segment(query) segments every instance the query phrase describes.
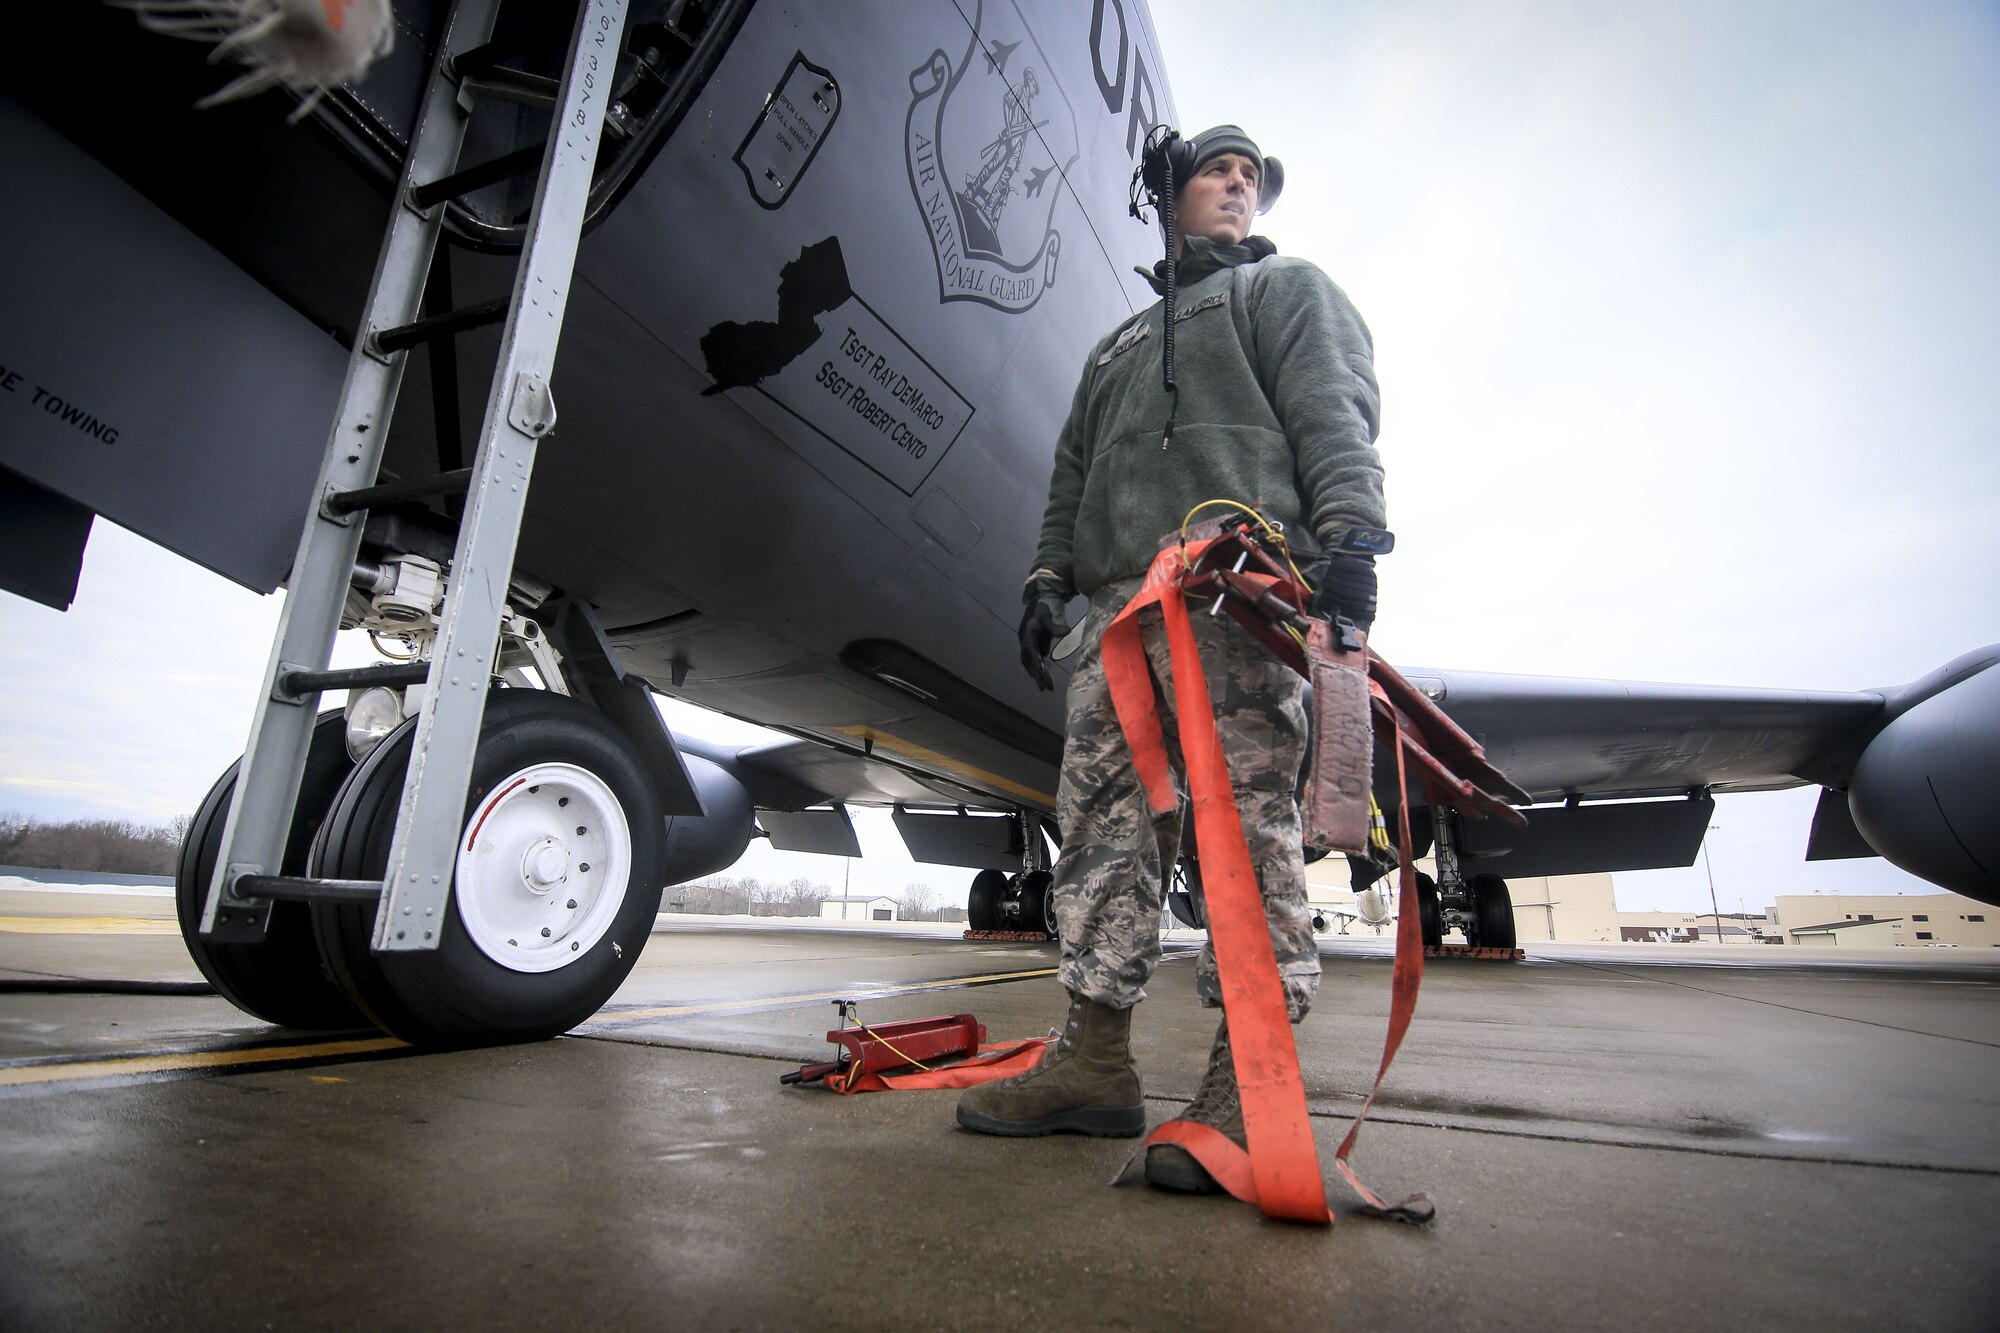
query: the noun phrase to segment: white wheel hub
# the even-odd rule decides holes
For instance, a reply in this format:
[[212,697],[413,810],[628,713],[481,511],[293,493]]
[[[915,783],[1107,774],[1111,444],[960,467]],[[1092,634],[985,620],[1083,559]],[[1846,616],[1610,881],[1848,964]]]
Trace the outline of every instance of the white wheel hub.
[[607,784],[588,770],[563,762],[526,767],[499,782],[471,813],[459,848],[454,889],[459,915],[472,942],[495,963],[522,972],[549,972],[578,960],[606,935],[623,901],[632,870],[632,838],[623,808]]

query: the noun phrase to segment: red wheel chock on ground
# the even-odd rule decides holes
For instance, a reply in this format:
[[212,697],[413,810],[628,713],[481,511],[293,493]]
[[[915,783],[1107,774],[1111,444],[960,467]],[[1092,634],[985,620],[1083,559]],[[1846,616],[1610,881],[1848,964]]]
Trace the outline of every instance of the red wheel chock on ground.
[[843,1027],[826,1032],[827,1039],[841,1049],[834,1061],[808,1064],[779,1078],[782,1084],[820,1083],[841,1094],[893,1089],[962,1088],[1024,1072],[1038,1063],[1048,1045],[1046,1038],[1014,1043],[987,1044],[985,1027],[967,1013],[882,1024],[846,1023],[853,1017],[854,1003],[840,1000]]

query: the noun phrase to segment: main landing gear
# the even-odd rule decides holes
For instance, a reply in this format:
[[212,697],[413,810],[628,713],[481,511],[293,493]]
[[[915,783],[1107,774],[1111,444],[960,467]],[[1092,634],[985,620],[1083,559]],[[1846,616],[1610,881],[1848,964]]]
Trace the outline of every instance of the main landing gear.
[[[1435,825],[1433,848],[1440,877],[1416,871],[1416,900],[1423,944],[1428,948],[1442,947],[1447,932],[1461,931],[1469,948],[1515,950],[1516,934],[1510,894],[1506,880],[1493,872],[1463,876],[1456,848],[1456,814],[1439,807],[1432,812]],[[1200,866],[1196,858],[1184,856],[1178,862],[1167,895],[1167,907],[1180,923],[1194,929],[1206,929],[1206,914]],[[1316,932],[1325,929],[1325,917],[1316,913],[1312,924]]]
[[1206,929],[1205,899],[1199,862],[1193,856],[1182,856],[1176,863],[1167,895],[1167,905],[1172,914],[1182,925],[1195,929]]
[[972,931],[1040,934],[1046,941],[1060,938],[1053,893],[1053,824],[1040,815],[1024,810],[1017,812],[1019,846],[1023,868],[1012,873],[992,868],[980,871],[971,882],[968,905],[968,925]]
[[1418,872],[1418,898],[1425,946],[1441,946],[1445,932],[1455,929],[1462,931],[1469,948],[1514,950],[1517,938],[1510,893],[1505,879],[1491,872],[1464,875],[1457,850],[1456,814],[1444,806],[1432,807],[1434,826],[1433,856],[1438,869],[1438,879]]
[[971,884],[968,908],[968,926],[975,931],[1039,932],[1049,941],[1058,938],[1059,932],[1055,916],[1051,872],[1044,869],[1010,873],[989,869],[978,873]]

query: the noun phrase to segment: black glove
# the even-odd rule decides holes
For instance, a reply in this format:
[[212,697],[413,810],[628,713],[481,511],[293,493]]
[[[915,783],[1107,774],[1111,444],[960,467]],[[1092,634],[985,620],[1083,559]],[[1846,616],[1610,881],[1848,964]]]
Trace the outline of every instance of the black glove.
[[1022,665],[1043,691],[1053,690],[1053,681],[1046,661],[1055,643],[1068,634],[1071,628],[1065,619],[1066,599],[1044,583],[1030,583],[1023,591],[1025,608],[1018,632]]
[[1311,580],[1315,589],[1309,612],[1315,617],[1330,620],[1343,617],[1365,634],[1372,626],[1377,607],[1377,576],[1373,556],[1344,552],[1334,552],[1314,572]]

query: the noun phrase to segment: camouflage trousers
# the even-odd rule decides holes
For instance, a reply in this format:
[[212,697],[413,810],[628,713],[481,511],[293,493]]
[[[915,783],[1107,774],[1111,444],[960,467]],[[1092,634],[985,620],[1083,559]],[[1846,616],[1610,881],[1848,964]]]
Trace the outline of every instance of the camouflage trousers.
[[[1057,802],[1063,849],[1054,871],[1054,897],[1061,938],[1060,980],[1071,991],[1121,1009],[1139,1002],[1159,959],[1165,879],[1176,863],[1188,801],[1165,627],[1157,606],[1140,611],[1141,638],[1151,669],[1180,808],[1161,816],[1153,813],[1113,705],[1100,653],[1105,629],[1142,583],[1130,578],[1095,592],[1067,697],[1067,731]],[[1291,1021],[1297,1023],[1314,1001],[1321,969],[1306,899],[1300,820],[1295,792],[1307,735],[1302,679],[1230,619],[1209,617],[1202,608],[1191,619],[1252,863],[1262,894]],[[1197,964],[1197,988],[1205,1005],[1220,1007],[1221,993],[1212,942],[1203,948]]]

